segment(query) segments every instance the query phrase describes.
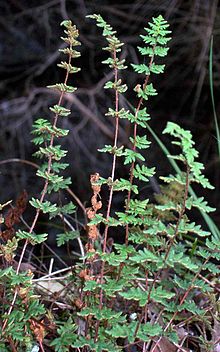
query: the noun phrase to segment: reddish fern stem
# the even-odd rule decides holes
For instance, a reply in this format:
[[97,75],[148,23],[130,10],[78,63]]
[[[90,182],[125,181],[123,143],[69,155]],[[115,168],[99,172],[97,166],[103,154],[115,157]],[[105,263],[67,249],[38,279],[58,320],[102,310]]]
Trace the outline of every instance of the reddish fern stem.
[[[117,89],[115,91],[115,111],[116,115],[115,120],[115,127],[114,142],[113,149],[117,148],[119,129],[119,118],[118,114],[119,108],[119,93]],[[110,191],[108,205],[106,217],[107,222],[109,220],[112,205],[113,193],[113,185],[110,186]],[[116,161],[117,157],[115,153],[113,155],[112,167],[111,178],[112,185],[113,184],[115,176],[116,165]],[[105,253],[106,249],[108,232],[109,227],[107,223],[104,233],[103,249],[103,253]],[[118,80],[118,71],[117,67],[114,68],[115,84],[116,84]],[[116,59],[116,52],[114,49],[113,58],[115,61]]]
[[[137,130],[138,126],[136,122],[134,124],[133,140],[134,139],[132,150],[135,152],[136,150],[136,146]],[[130,170],[130,176],[129,180],[131,187],[133,184],[135,160],[134,162],[133,160]],[[143,97],[141,97],[138,102],[137,107],[135,111],[135,120],[136,120],[141,107],[143,103]],[[128,192],[126,207],[126,213],[129,209],[131,197],[131,188]],[[125,244],[128,245],[129,229],[129,227],[127,223],[126,225]],[[155,44],[153,48],[153,52],[149,65],[149,71],[154,61],[154,53],[156,45]],[[144,91],[148,83],[150,76],[150,72],[146,77],[143,85],[143,89]]]
[[[111,183],[109,196],[108,207],[107,206],[106,221],[108,222],[110,215],[111,211],[113,196],[113,184],[115,176],[116,165],[116,161],[117,157],[116,154],[113,154],[112,168],[111,175]],[[115,89],[115,114],[116,112],[115,123],[114,144],[113,148],[115,149],[117,147],[119,130],[119,118],[118,114],[119,108],[119,93],[117,89]],[[103,247],[102,252],[104,253],[106,252],[108,233],[109,227],[108,223],[107,223],[105,227],[104,234]],[[102,284],[103,282],[104,274],[105,262],[104,260],[102,263],[101,269],[101,273],[100,280]],[[118,79],[118,68],[115,66],[114,70],[115,84],[117,83]],[[103,290],[101,290],[100,295],[100,304],[99,306],[101,310],[103,303]],[[115,62],[116,60],[116,50],[114,50],[113,54],[113,58]]]
[[[113,196],[113,184],[115,176],[116,165],[116,161],[117,157],[116,154],[113,154],[112,166],[111,175],[111,183],[108,204],[106,216],[106,221],[108,222],[110,215],[111,211]],[[116,148],[117,146],[119,130],[119,118],[118,114],[119,108],[119,94],[117,89],[115,89],[115,110],[116,114],[115,119],[115,127],[114,140],[114,144],[113,148]],[[102,251],[104,253],[106,252],[108,233],[109,227],[108,223],[107,223],[105,227],[104,234],[103,246]],[[104,276],[105,262],[103,259],[101,266],[100,279],[101,285],[103,282]],[[99,302],[99,309],[102,309],[103,305],[103,290],[101,287],[100,291]],[[100,324],[100,321],[97,321],[96,327],[96,331],[94,341],[97,341],[98,337],[98,333]],[[118,80],[118,69],[115,65],[114,70],[115,84]],[[116,50],[114,50],[113,54],[113,58],[115,62],[116,60]]]

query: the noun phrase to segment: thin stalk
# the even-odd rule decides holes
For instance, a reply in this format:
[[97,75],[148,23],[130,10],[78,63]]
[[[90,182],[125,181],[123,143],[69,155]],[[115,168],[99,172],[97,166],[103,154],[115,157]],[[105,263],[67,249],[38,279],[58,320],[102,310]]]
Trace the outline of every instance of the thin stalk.
[[[115,177],[116,165],[117,158],[116,154],[113,154],[112,166],[111,171],[111,181],[107,211],[105,220],[107,222],[105,226],[103,243],[102,252],[104,253],[106,252],[108,233],[109,227],[108,222],[110,215],[112,206],[113,194],[114,190],[113,189],[113,185]],[[116,87],[115,92],[115,114],[116,112],[115,121],[114,142],[113,149],[117,148],[118,141],[119,127],[119,118],[118,114],[119,110],[119,93]],[[105,261],[103,260],[101,265],[100,278],[100,283],[103,284],[104,277]],[[101,287],[100,291],[99,300],[99,309],[101,310],[103,306],[103,290]],[[100,321],[97,321],[96,326],[94,341],[96,342],[98,338],[99,327],[100,325]],[[115,63],[114,72],[114,78],[115,86],[118,80],[118,70],[117,66]],[[114,49],[113,54],[113,58],[116,64],[116,62],[116,49]]]
[[[137,131],[138,126],[136,122],[134,124],[133,140],[134,140],[132,149],[135,153],[136,149],[136,145]],[[135,161],[133,161],[130,170],[130,176],[129,181],[131,186],[132,186],[134,177],[134,173]],[[137,119],[138,114],[143,103],[143,97],[141,97],[138,102],[137,107],[135,110],[135,119]],[[131,188],[128,192],[126,207],[126,208],[125,212],[127,212],[129,209],[131,197]],[[125,244],[128,245],[129,229],[129,227],[127,223],[126,225]],[[148,83],[150,76],[150,74],[148,74],[145,79],[143,86],[143,91],[144,91]],[[149,65],[149,71],[154,61],[154,53],[156,45],[153,48],[153,52]]]
[[[109,197],[107,210],[106,217],[106,222],[108,222],[110,215],[111,211],[113,196],[113,185],[115,177],[116,163],[117,157],[115,153],[113,156],[112,164],[111,179],[111,183]],[[115,123],[114,142],[113,149],[117,148],[118,141],[119,127],[119,118],[118,114],[119,108],[119,93],[116,87],[115,92],[115,110],[116,114],[115,119]],[[104,234],[103,246],[102,251],[104,253],[106,252],[108,233],[109,227],[108,223],[107,223],[105,227]],[[106,261],[102,261],[100,279],[102,285],[103,282],[104,274],[105,262]],[[115,84],[117,83],[118,79],[118,70],[117,66],[115,66],[114,71],[114,78]],[[100,299],[99,308],[102,309],[103,303],[103,291],[101,288],[100,295]],[[116,50],[114,49],[113,55],[113,59],[114,59],[116,63]]]
[[[110,187],[110,191],[108,204],[106,218],[106,222],[109,219],[111,211],[113,195],[113,184],[115,176],[116,164],[117,157],[115,153],[113,156],[112,166],[111,179],[112,184]],[[119,127],[119,118],[118,114],[119,108],[119,93],[117,89],[115,89],[115,110],[116,114],[115,121],[115,127],[114,142],[113,149],[117,148],[118,141]],[[108,227],[108,223],[105,227],[104,235],[103,248],[103,253],[105,253],[106,252],[107,240],[109,225]],[[117,83],[118,79],[118,69],[116,66],[114,69],[115,84]],[[116,59],[116,51],[114,49],[113,57],[115,61]]]
[[[142,313],[144,317],[144,323],[146,324],[148,316],[148,306],[146,303],[144,307],[143,306],[143,311]],[[147,292],[148,289],[148,271],[146,271],[145,276],[145,286]],[[144,342],[143,345],[142,352],[145,352],[146,350],[146,344],[148,343]]]

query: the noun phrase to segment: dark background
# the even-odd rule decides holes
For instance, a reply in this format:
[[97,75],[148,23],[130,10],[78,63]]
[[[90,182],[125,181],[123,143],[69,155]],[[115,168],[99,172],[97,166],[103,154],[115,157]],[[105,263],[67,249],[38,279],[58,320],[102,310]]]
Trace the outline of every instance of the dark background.
[[[220,178],[220,170],[210,93],[209,74],[208,70],[210,42],[213,33],[214,39],[213,73],[214,77],[214,90],[217,114],[219,113],[220,55],[220,21],[218,0],[180,0],[118,1],[104,0],[100,1],[68,0],[35,1],[31,0],[0,0],[0,169],[1,203],[17,197],[25,188],[30,199],[41,191],[40,181],[35,175],[36,170],[31,165],[22,163],[21,160],[40,162],[31,156],[35,149],[30,141],[32,124],[36,118],[49,116],[48,107],[57,102],[57,96],[45,88],[48,84],[62,82],[64,72],[55,65],[62,59],[57,50],[64,45],[61,39],[62,30],[59,24],[64,19],[69,18],[79,28],[81,45],[80,49],[82,56],[74,62],[83,69],[80,73],[72,76],[70,83],[78,87],[77,92],[65,100],[66,107],[71,109],[72,113],[69,120],[63,120],[62,126],[71,130],[64,142],[64,148],[70,150],[67,159],[70,164],[69,172],[73,182],[71,188],[80,199],[88,206],[91,195],[89,175],[94,172],[98,172],[103,176],[109,176],[111,164],[108,156],[98,153],[96,149],[112,142],[113,136],[112,120],[104,115],[108,108],[113,106],[114,100],[110,93],[103,90],[103,85],[111,76],[109,69],[100,62],[108,56],[100,49],[106,44],[94,22],[84,17],[88,14],[99,13],[117,30],[119,38],[125,43],[122,54],[128,63],[138,63],[141,59],[135,47],[142,44],[139,34],[144,33],[143,29],[152,16],[163,15],[169,22],[173,33],[168,57],[165,58],[166,68],[165,74],[153,78],[153,82],[159,94],[148,102],[148,109],[152,117],[151,126],[170,149],[169,138],[161,135],[161,131],[165,128],[167,121],[171,120],[192,131],[200,157],[206,168],[206,174],[215,186],[216,190],[205,194],[213,207],[219,208]],[[147,166],[156,166],[157,174],[150,186],[142,191],[150,197],[157,187],[160,175],[165,175],[172,171],[167,160],[153,138],[149,135],[152,145],[147,155]],[[124,76],[124,81],[131,87],[126,96],[131,103],[136,104],[132,89],[137,83],[141,83],[141,77],[136,76],[129,65],[128,69]],[[126,125],[121,123],[120,144],[125,141],[128,133]],[[121,164],[117,176],[123,176],[127,171]],[[219,216],[218,211],[213,215],[218,224]]]

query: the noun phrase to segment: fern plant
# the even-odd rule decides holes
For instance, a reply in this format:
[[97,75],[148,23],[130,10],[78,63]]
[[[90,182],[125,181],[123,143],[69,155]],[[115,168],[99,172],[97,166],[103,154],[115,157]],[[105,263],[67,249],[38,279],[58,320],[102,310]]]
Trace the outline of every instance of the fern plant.
[[[67,61],[63,61],[57,65],[66,71],[64,83],[57,83],[47,87],[51,89],[56,89],[59,93],[58,103],[49,109],[55,115],[51,121],[41,118],[36,121],[33,127],[33,132],[34,136],[33,143],[37,146],[38,150],[34,155],[43,160],[42,166],[37,172],[37,176],[43,178],[43,187],[41,192],[39,198],[31,198],[30,203],[36,210],[33,221],[28,230],[18,230],[12,240],[8,239],[4,245],[1,245],[1,253],[9,264],[13,262],[14,254],[19,242],[23,241],[23,246],[19,261],[16,266],[16,270],[11,266],[1,270],[0,276],[6,289],[4,294],[7,298],[3,309],[2,316],[4,320],[2,326],[1,341],[8,341],[11,348],[15,349],[19,347],[22,351],[26,348],[28,352],[35,341],[37,341],[43,350],[42,342],[44,337],[44,329],[41,324],[40,320],[46,311],[43,305],[39,303],[34,293],[32,281],[33,274],[20,271],[22,262],[28,245],[33,245],[43,243],[47,238],[47,234],[36,234],[34,230],[38,220],[40,213],[48,214],[51,218],[59,214],[71,213],[75,210],[75,206],[71,203],[61,206],[50,202],[47,198],[52,192],[55,193],[67,188],[70,183],[70,178],[65,179],[61,173],[69,165],[60,161],[66,155],[67,151],[63,150],[56,140],[68,135],[68,130],[58,127],[58,123],[59,119],[66,118],[71,112],[62,105],[65,93],[72,93],[77,89],[67,83],[70,74],[78,72],[80,69],[71,65],[72,59],[80,56],[80,53],[73,48],[81,44],[78,41],[78,30],[72,25],[71,21],[64,21],[60,24],[65,28],[64,33],[67,35],[61,39],[69,46],[59,50],[68,56]],[[8,346],[3,343],[1,347],[6,351]],[[5,252],[11,250],[11,255],[6,257]]]
[[[106,83],[105,87],[115,90],[115,109],[110,108],[107,114],[115,119],[115,132],[114,145],[107,145],[99,151],[113,154],[112,173],[108,179],[98,177],[93,185],[99,187],[108,184],[110,195],[106,214],[94,213],[89,224],[89,228],[103,223],[105,227],[102,250],[93,247],[87,253],[87,267],[82,296],[82,301],[85,307],[77,314],[84,319],[86,330],[73,347],[99,351],[119,351],[134,344],[141,350],[156,351],[163,337],[178,345],[178,336],[173,324],[174,320],[184,319],[183,315],[205,317],[206,312],[195,305],[194,297],[199,287],[205,295],[209,295],[211,289],[202,274],[208,270],[219,272],[217,266],[209,262],[212,257],[220,257],[217,253],[218,242],[207,240],[206,257],[202,248],[196,248],[196,255],[192,256],[194,243],[186,240],[188,233],[203,237],[210,236],[208,232],[202,230],[200,226],[190,222],[186,214],[187,209],[194,207],[200,208],[205,212],[213,211],[202,198],[195,200],[188,194],[190,185],[194,182],[199,183],[204,187],[212,188],[209,182],[202,174],[203,165],[195,160],[199,154],[194,148],[191,133],[170,122],[163,133],[169,133],[179,140],[173,142],[183,150],[172,158],[182,162],[184,167],[181,175],[163,177],[163,181],[171,186],[175,184],[180,193],[172,200],[156,205],[149,204],[149,200],[137,198],[141,182],[147,182],[154,173],[154,168],[149,168],[144,164],[145,158],[141,152],[149,147],[150,142],[144,134],[138,135],[138,128],[145,128],[150,116],[142,103],[158,93],[149,81],[151,75],[162,73],[165,65],[155,64],[155,58],[166,56],[168,49],[166,45],[170,39],[167,22],[160,16],[153,19],[142,38],[148,46],[138,48],[140,53],[149,57],[149,64],[131,65],[136,72],[145,75],[144,83],[135,85],[138,102],[134,112],[126,111],[118,105],[118,95],[124,93],[127,88],[118,77],[118,70],[124,68],[124,61],[116,58],[116,48],[113,43],[121,44],[115,36],[116,34],[100,15],[92,15],[99,27],[103,27],[103,34],[113,47],[107,47],[113,57],[104,61],[115,73],[115,81]],[[130,139],[131,147],[127,148],[117,143],[119,120],[128,119],[133,126],[133,135]],[[123,245],[115,244],[110,254],[106,247],[108,235],[108,228],[122,226],[125,230],[125,241]],[[125,203],[125,211],[111,214],[111,208],[114,192],[128,192]],[[118,158],[124,158],[124,165],[130,165],[129,179],[115,179],[115,165]],[[92,268],[98,260],[100,270],[97,275]],[[152,316],[156,316],[156,321],[152,320]],[[118,301],[123,309],[118,308]]]
[[[80,70],[71,64],[71,59],[81,55],[73,48],[79,44],[77,28],[69,21],[62,22],[67,37],[61,38],[69,45],[61,51],[69,57],[58,65],[66,71],[65,81],[48,87],[59,91],[59,102],[50,109],[54,115],[52,122],[46,119],[38,119],[33,126],[34,142],[38,149],[34,155],[44,161],[36,175],[43,180],[43,187],[39,198],[31,198],[30,203],[35,209],[35,216],[29,229],[20,229],[10,238],[5,237],[0,249],[5,265],[0,274],[5,300],[2,310],[3,318],[0,340],[0,351],[18,351],[53,350],[57,352],[78,351],[86,352],[93,351],[147,351],[156,352],[162,349],[164,340],[170,349],[176,348],[182,350],[188,341],[179,336],[179,325],[184,326],[205,324],[209,330],[213,319],[210,314],[217,314],[218,308],[215,280],[219,273],[218,262],[220,258],[218,239],[190,220],[190,210],[195,208],[207,213],[214,211],[202,197],[196,198],[189,194],[190,186],[195,183],[204,188],[213,188],[203,173],[204,166],[198,161],[199,152],[195,149],[191,133],[172,122],[168,123],[164,132],[172,137],[176,154],[168,156],[177,162],[181,171],[176,174],[161,177],[161,193],[155,196],[156,201],[152,203],[144,197],[140,190],[155,173],[155,168],[147,166],[146,150],[151,145],[145,132],[150,117],[145,103],[157,94],[152,82],[153,75],[162,74],[166,65],[159,63],[167,55],[170,32],[168,22],[161,16],[152,19],[141,38],[145,44],[137,50],[145,63],[131,65],[134,71],[141,76],[141,82],[134,87],[137,102],[133,110],[125,110],[121,103],[120,95],[125,94],[128,88],[121,76],[127,67],[122,56],[123,43],[118,39],[116,31],[98,14],[87,16],[95,20],[98,27],[102,28],[107,45],[104,49],[110,55],[102,62],[113,71],[113,80],[106,83],[104,87],[112,92],[113,101],[106,114],[107,118],[111,118],[114,125],[114,136],[112,145],[101,146],[99,152],[111,154],[112,160],[109,177],[103,178],[98,172],[90,176],[92,193],[91,204],[86,210],[88,220],[86,244],[82,250],[85,254],[63,281],[67,288],[73,286],[67,307],[58,318],[52,304],[48,313],[33,288],[33,272],[21,272],[21,266],[27,246],[42,243],[47,240],[47,234],[36,234],[34,231],[41,212],[48,215],[51,219],[58,215],[62,217],[76,210],[72,203],[63,205],[52,201],[49,195],[59,194],[69,186],[70,178],[65,179],[62,175],[68,164],[60,161],[68,153],[56,142],[62,137],[66,136],[68,131],[57,126],[60,121],[71,113],[63,105],[64,94],[76,91],[74,87],[68,84],[69,75]],[[119,143],[120,126],[122,119],[132,126],[132,134],[125,146]],[[58,246],[78,236],[75,231],[65,232],[57,237]],[[124,208],[119,211],[114,211],[115,192],[121,192],[124,200]],[[108,244],[110,230],[123,235],[119,243]],[[199,334],[197,343],[213,350],[216,341],[210,342]],[[15,270],[12,265],[17,247],[22,242],[24,246]],[[128,172],[127,178],[117,178],[117,168],[120,163],[124,164]],[[101,194],[105,186],[109,190],[108,204],[102,205]],[[44,318],[48,315],[53,328],[47,328]],[[197,295],[202,295],[204,304],[197,303]]]

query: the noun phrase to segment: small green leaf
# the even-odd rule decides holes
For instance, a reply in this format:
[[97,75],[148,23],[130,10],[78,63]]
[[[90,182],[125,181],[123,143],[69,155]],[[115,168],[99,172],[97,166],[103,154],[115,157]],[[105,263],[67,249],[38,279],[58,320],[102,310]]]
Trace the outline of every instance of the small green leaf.
[[47,201],[41,202],[39,199],[33,198],[29,201],[31,205],[37,209],[41,210],[44,213],[52,213],[57,211],[57,207],[56,204],[52,204],[51,202]]
[[77,239],[80,235],[79,231],[69,231],[64,233],[58,234],[56,236],[57,246],[59,247],[63,245],[71,240]]
[[78,89],[76,88],[71,86],[63,83],[61,83],[57,84],[59,83],[56,84],[47,86],[47,88],[52,89],[59,90],[57,91],[68,93],[72,93],[76,91]]
[[32,245],[39,244],[46,241],[48,234],[32,234],[28,232],[20,230],[19,229],[16,233],[17,239],[18,237],[21,241],[22,240],[24,239],[29,241]]
[[49,108],[51,111],[58,115],[64,117],[68,117],[66,116],[70,115],[71,111],[70,110],[59,105],[54,105],[54,106]]

